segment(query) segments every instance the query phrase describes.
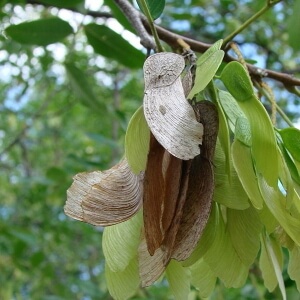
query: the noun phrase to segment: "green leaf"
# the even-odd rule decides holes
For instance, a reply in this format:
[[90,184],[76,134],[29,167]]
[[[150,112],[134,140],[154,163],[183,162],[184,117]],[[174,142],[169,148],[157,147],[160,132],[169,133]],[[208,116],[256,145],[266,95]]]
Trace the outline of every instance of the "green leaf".
[[236,139],[237,139],[244,144],[249,147],[252,145],[251,134],[251,130],[249,122],[246,117],[238,117],[236,120],[235,131],[235,135]]
[[248,74],[243,65],[238,62],[229,62],[223,70],[221,74],[221,79],[228,90],[235,99],[240,102],[243,102],[253,98],[254,94],[253,87],[251,80]]
[[166,269],[166,277],[169,283],[170,290],[174,297],[174,299],[178,299],[179,300],[184,299],[188,299],[188,297],[190,290],[190,271],[188,268],[184,268],[181,264],[182,263],[175,261],[177,260],[171,260],[167,268]]
[[[165,0],[145,0],[151,15],[154,20],[158,18],[162,13],[164,9],[165,5]],[[141,5],[141,0],[137,0],[138,5],[142,12],[145,14],[143,7],[142,3]]]
[[273,238],[278,242],[281,247],[282,248],[286,248],[289,250],[293,249],[294,245],[295,247],[295,242],[292,240],[281,226],[278,226],[272,235],[269,235]]
[[130,262],[137,253],[138,246],[140,242],[140,232],[142,224],[142,216],[141,212],[132,218],[126,221],[116,225],[110,226],[105,228],[103,235],[102,244],[103,251],[106,261],[106,263],[112,272],[117,272],[124,271]]
[[248,275],[248,269],[242,262],[234,248],[231,242],[229,232],[225,230],[225,226],[223,218],[221,214],[219,214],[218,224],[215,238],[209,250],[205,253],[204,257],[204,261],[208,264],[215,276],[219,277],[227,288],[232,287],[236,288],[240,287],[244,285]]
[[279,174],[280,182],[286,194],[285,198],[286,200],[286,209],[291,212],[293,212],[294,217],[295,215],[295,209],[297,209],[299,213],[300,211],[300,201],[299,197],[295,191],[294,187],[294,183],[289,169],[287,165],[283,155],[281,151],[279,149],[279,158],[280,156],[279,165]]
[[214,290],[216,283],[217,278],[216,277],[211,270],[208,264],[202,259],[199,259],[195,264],[190,267],[191,273],[191,284],[199,290],[199,294],[201,298],[208,298]]
[[74,91],[74,94],[80,99],[83,104],[90,108],[94,110],[106,111],[106,107],[100,102],[94,93],[92,88],[86,78],[86,74],[83,72],[72,63],[71,62],[67,62],[66,61],[65,66],[70,83]]
[[215,238],[217,230],[217,226],[219,217],[219,211],[217,205],[218,204],[214,204],[211,211],[208,222],[198,243],[195,249],[189,258],[184,261],[183,264],[185,266],[190,266],[194,264],[200,259],[202,258],[205,253],[209,250]]
[[256,258],[258,252],[260,248],[260,235],[262,228],[262,224],[260,221],[259,216],[257,212],[253,207],[249,207],[248,209],[244,210],[239,210],[227,209],[227,227],[232,244],[238,256],[244,265],[249,268]]
[[[250,78],[244,67],[239,62],[230,62],[224,69],[221,75],[221,79],[228,90],[235,98],[237,100],[240,107],[250,123],[252,143],[252,155],[257,171],[263,175],[270,186],[275,187],[278,183],[278,158],[276,138],[272,123],[265,109],[259,100],[255,96]],[[268,149],[267,157],[265,150]]]
[[213,54],[217,51],[220,50],[222,45],[223,41],[224,40],[220,39],[211,46],[201,55],[197,61],[197,66],[201,65],[203,63]]
[[232,158],[234,167],[242,184],[242,185],[254,207],[257,209],[262,209],[263,207],[264,200],[260,192],[258,183],[258,179],[255,173],[250,148],[241,143],[239,140],[235,140],[232,145]]
[[41,265],[46,259],[45,255],[43,251],[37,251],[39,252],[35,252],[30,258],[30,261],[33,268],[35,268]]
[[283,262],[282,258],[282,254],[280,245],[274,240],[265,235],[261,235],[261,253],[259,261],[259,265],[262,272],[262,276],[264,280],[264,284],[270,292],[274,290],[278,283],[284,300],[286,296],[285,290],[284,283],[282,276],[282,270],[281,272]]
[[105,265],[105,276],[108,290],[113,299],[118,300],[123,300],[128,299],[134,295],[140,283],[138,268],[138,262],[137,257],[134,257],[123,271],[114,272],[110,269],[108,264]]
[[269,209],[265,204],[262,209],[258,211],[261,222],[265,227],[266,229],[266,231],[269,235],[274,232],[279,225],[278,221],[276,219]]
[[225,158],[224,153],[221,148],[219,143],[217,143],[214,160],[215,172],[215,189],[213,199],[217,202],[227,207],[235,209],[245,209],[249,207],[248,197],[243,188],[239,178],[235,170],[232,165],[232,160],[230,156],[228,160],[230,164],[230,172],[229,177],[225,167]]
[[300,14],[300,0],[295,0],[292,9],[291,7],[292,14],[289,19],[288,24],[289,44],[295,51],[299,51],[300,49],[300,34],[299,36],[300,20],[299,16]]
[[259,184],[261,192],[263,196],[264,200],[270,211],[279,223],[287,233],[294,241],[298,245],[300,245],[300,219],[292,215],[286,208],[286,200],[284,196],[281,192],[278,187],[274,188],[269,186],[263,177],[259,177]]
[[290,250],[289,251],[289,258],[288,269],[288,273],[291,279],[295,281],[297,286],[298,291],[300,292],[300,271],[299,273],[300,267],[300,248],[299,246],[295,246]]
[[17,229],[11,229],[9,232],[9,233],[12,237],[17,239],[23,242],[28,245],[31,245],[36,244],[37,240],[37,236],[32,232],[31,232],[27,229],[20,229],[20,227],[17,231]]
[[105,145],[103,144],[107,145],[112,148],[118,148],[119,146],[118,142],[115,140],[111,138],[108,138],[101,134],[95,133],[88,133],[90,132],[86,133],[86,136],[100,144]]
[[46,170],[46,177],[50,179],[51,180],[62,183],[66,179],[67,175],[64,169],[56,167],[51,167]]
[[128,126],[126,133],[125,140],[125,155],[128,163],[133,173],[138,174],[146,169],[147,159],[149,148],[150,135],[150,131],[147,123],[145,119],[142,105],[134,114],[131,119]]
[[105,26],[92,23],[85,26],[84,28],[88,41],[91,45],[96,53],[100,54],[106,57],[117,61],[127,67],[132,68],[140,68],[143,64],[145,57],[143,53],[134,47],[127,41],[121,37],[121,35],[116,33],[116,32]]
[[218,90],[220,103],[229,121],[229,125],[233,133],[234,131],[235,133],[235,128],[237,119],[240,117],[245,117],[245,115],[239,106],[234,98],[229,92],[221,90]]
[[278,144],[281,152],[283,156],[287,166],[291,175],[291,176],[295,182],[299,185],[300,185],[300,175],[296,166],[293,160],[288,152],[282,143],[279,140]]
[[227,174],[229,178],[229,180],[231,180],[230,176],[231,172],[231,157],[230,150],[231,152],[230,145],[230,135],[228,125],[223,108],[219,102],[221,98],[218,98],[217,105],[218,112],[219,118],[219,130],[218,137],[223,150],[225,155],[225,160],[224,169]]
[[34,21],[21,23],[17,25],[12,25],[6,28],[5,33],[14,40],[22,44],[45,46],[54,43],[61,41],[64,38],[73,33],[73,30],[69,23],[57,17],[47,18]]
[[194,85],[187,98],[191,99],[197,94],[203,90],[213,78],[215,75],[223,59],[224,55],[224,51],[222,50],[216,50],[211,54],[204,60],[200,58],[200,62],[197,61],[197,65]]
[[40,3],[43,3],[47,5],[52,6],[66,8],[71,8],[75,7],[79,5],[83,5],[84,4],[84,0],[39,0]]
[[[290,196],[291,199],[290,200],[287,196],[287,203],[286,207],[293,216],[297,218],[300,218],[300,195],[299,190],[296,189],[294,185],[288,192],[290,192],[291,195]],[[289,207],[289,201],[291,201],[291,205]]]
[[279,132],[282,138],[284,144],[286,148],[290,153],[294,159],[300,162],[300,130],[296,128],[287,128],[285,129],[279,130]]

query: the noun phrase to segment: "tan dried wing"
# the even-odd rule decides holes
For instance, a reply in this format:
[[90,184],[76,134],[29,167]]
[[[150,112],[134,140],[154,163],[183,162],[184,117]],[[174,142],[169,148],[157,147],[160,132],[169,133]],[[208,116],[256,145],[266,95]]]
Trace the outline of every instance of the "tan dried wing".
[[166,259],[166,253],[159,247],[152,256],[148,253],[147,244],[145,239],[143,239],[140,244],[138,251],[139,261],[139,273],[142,287],[150,286],[161,276],[165,269],[168,262]]
[[144,178],[143,195],[143,213],[144,219],[145,237],[147,241],[148,251],[153,255],[156,249],[158,249],[160,246],[164,237],[161,226],[162,208],[162,204],[164,197],[164,187],[165,189],[164,178],[162,168],[163,160],[165,149],[156,141],[155,137],[151,133],[150,140],[150,150],[148,156],[147,165]]
[[144,114],[151,131],[162,146],[169,152],[176,157],[184,160],[188,160],[193,158],[200,153],[199,143],[202,144],[203,126],[196,119],[192,106],[188,102],[185,97],[180,75],[184,68],[184,60],[182,56],[172,53],[159,53],[149,57],[144,64],[145,87],[144,104]]
[[214,188],[213,171],[213,166],[209,161],[199,156],[197,156],[193,161],[190,174],[189,186],[185,203],[183,210],[179,228],[172,253],[172,258],[181,261],[189,257],[194,249],[207,223],[210,214],[212,202],[212,197]]
[[[184,161],[182,164],[182,170],[179,185],[179,192],[176,201],[176,207],[171,221],[172,221],[167,232],[166,231],[165,237],[162,244],[162,248],[166,253],[166,257],[169,262],[172,255],[177,235],[180,230],[181,223],[182,217],[183,219],[184,207],[186,202],[188,189],[189,185],[189,175],[192,162],[191,160],[189,161]],[[172,174],[168,174],[169,176],[173,176]],[[168,198],[165,200],[168,201]]]
[[134,175],[131,171],[125,158],[120,163],[108,170],[102,172],[98,171],[92,172],[80,173],[75,176],[73,183],[67,192],[67,200],[64,209],[67,215],[75,219],[99,226],[107,226],[119,223],[129,219],[138,211],[142,202],[142,175]]
[[190,256],[196,245],[207,223],[211,209],[214,186],[214,175],[212,162],[214,154],[218,131],[218,113],[213,103],[206,101],[201,101],[194,106],[198,120],[202,122],[204,127],[204,133],[201,154],[192,160],[188,190],[180,225],[176,238],[175,245],[173,251],[172,258],[179,260],[184,260]]

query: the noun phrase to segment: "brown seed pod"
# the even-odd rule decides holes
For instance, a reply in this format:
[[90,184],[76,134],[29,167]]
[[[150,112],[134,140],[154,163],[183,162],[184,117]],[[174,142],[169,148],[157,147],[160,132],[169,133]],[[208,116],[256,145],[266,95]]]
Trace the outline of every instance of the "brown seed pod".
[[204,126],[204,134],[201,154],[197,156],[192,160],[186,161],[181,160],[171,155],[158,143],[152,134],[150,141],[150,150],[145,174],[143,203],[145,237],[142,241],[139,250],[139,261],[140,275],[143,286],[148,286],[158,279],[165,269],[171,258],[182,261],[189,257],[194,249],[207,223],[211,209],[214,186],[214,175],[212,162],[214,154],[218,131],[218,113],[214,104],[208,101],[202,101],[194,105],[194,107],[198,122],[202,122]]

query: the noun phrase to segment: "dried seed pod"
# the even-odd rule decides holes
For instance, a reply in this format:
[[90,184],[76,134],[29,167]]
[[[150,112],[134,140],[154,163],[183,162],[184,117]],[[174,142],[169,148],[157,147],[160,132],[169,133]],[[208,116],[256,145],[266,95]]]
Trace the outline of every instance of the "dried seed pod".
[[98,226],[107,226],[119,223],[129,219],[138,211],[142,202],[142,180],[143,174],[139,175],[133,174],[130,169],[126,160],[124,158],[121,162],[110,169],[103,172],[99,171],[79,173],[74,177],[74,181],[67,193],[67,200],[64,209],[65,213],[72,218]]
[[186,99],[180,76],[185,66],[183,57],[177,54],[164,52],[155,54],[151,56],[145,61],[144,68],[145,85],[144,106],[144,114],[151,131],[159,143],[169,152],[176,157],[185,160],[191,159],[200,153],[199,143],[202,144],[203,126],[196,119],[193,109]]
[[190,256],[196,245],[207,223],[211,209],[214,186],[214,174],[212,162],[213,160],[218,132],[218,113],[214,104],[208,101],[200,101],[194,105],[194,107],[198,121],[202,123],[204,128],[203,142],[201,148],[201,154],[193,159],[189,177],[189,184],[185,203],[183,208],[183,212],[172,255],[176,260],[184,260]]
[[151,133],[150,144],[150,148],[144,182],[143,210],[144,218],[144,226],[145,238],[142,242],[139,251],[140,276],[144,287],[152,284],[161,274],[165,269],[171,257],[177,233],[179,229],[181,219],[186,198],[189,180],[189,171],[191,166],[192,160],[186,161],[181,160],[172,155],[168,152],[160,145]]
[[178,197],[180,190],[181,171],[182,161],[168,153],[157,141],[151,133],[150,142],[150,150],[148,156],[147,167],[145,172],[144,183],[143,208],[145,235],[149,252],[152,256],[156,249],[160,247],[172,223],[178,203]]
[[210,213],[214,188],[214,175],[212,163],[218,131],[218,113],[214,104],[208,101],[202,101],[193,106],[198,122],[202,122],[204,127],[203,143],[201,147],[202,152],[192,160],[183,161],[171,155],[156,141],[155,137],[151,134],[147,166],[145,174],[143,203],[145,237],[139,250],[140,277],[144,286],[152,284],[164,271],[171,258],[182,260],[188,258],[194,249],[207,223]]
[[142,239],[138,250],[139,264],[139,274],[141,279],[141,283],[142,287],[150,286],[161,276],[165,269],[168,263],[166,259],[166,252],[159,248],[158,248],[153,255],[150,255],[148,251],[146,240]]

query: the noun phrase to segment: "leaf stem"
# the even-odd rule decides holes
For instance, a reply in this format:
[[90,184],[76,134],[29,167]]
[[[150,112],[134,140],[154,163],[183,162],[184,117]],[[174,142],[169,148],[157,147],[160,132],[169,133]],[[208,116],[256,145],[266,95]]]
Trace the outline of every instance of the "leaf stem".
[[264,7],[251,17],[244,23],[238,28],[226,37],[224,38],[222,46],[224,48],[229,41],[230,41],[241,32],[246,28],[253,22],[256,20],[268,10],[273,6],[282,1],[283,0],[268,0],[265,5]]
[[160,42],[160,40],[158,34],[154,25],[154,21],[151,14],[148,6],[146,0],[140,0],[139,2],[146,17],[148,21],[150,29],[155,41],[155,43],[157,47],[157,51],[160,52],[164,52],[164,50]]

